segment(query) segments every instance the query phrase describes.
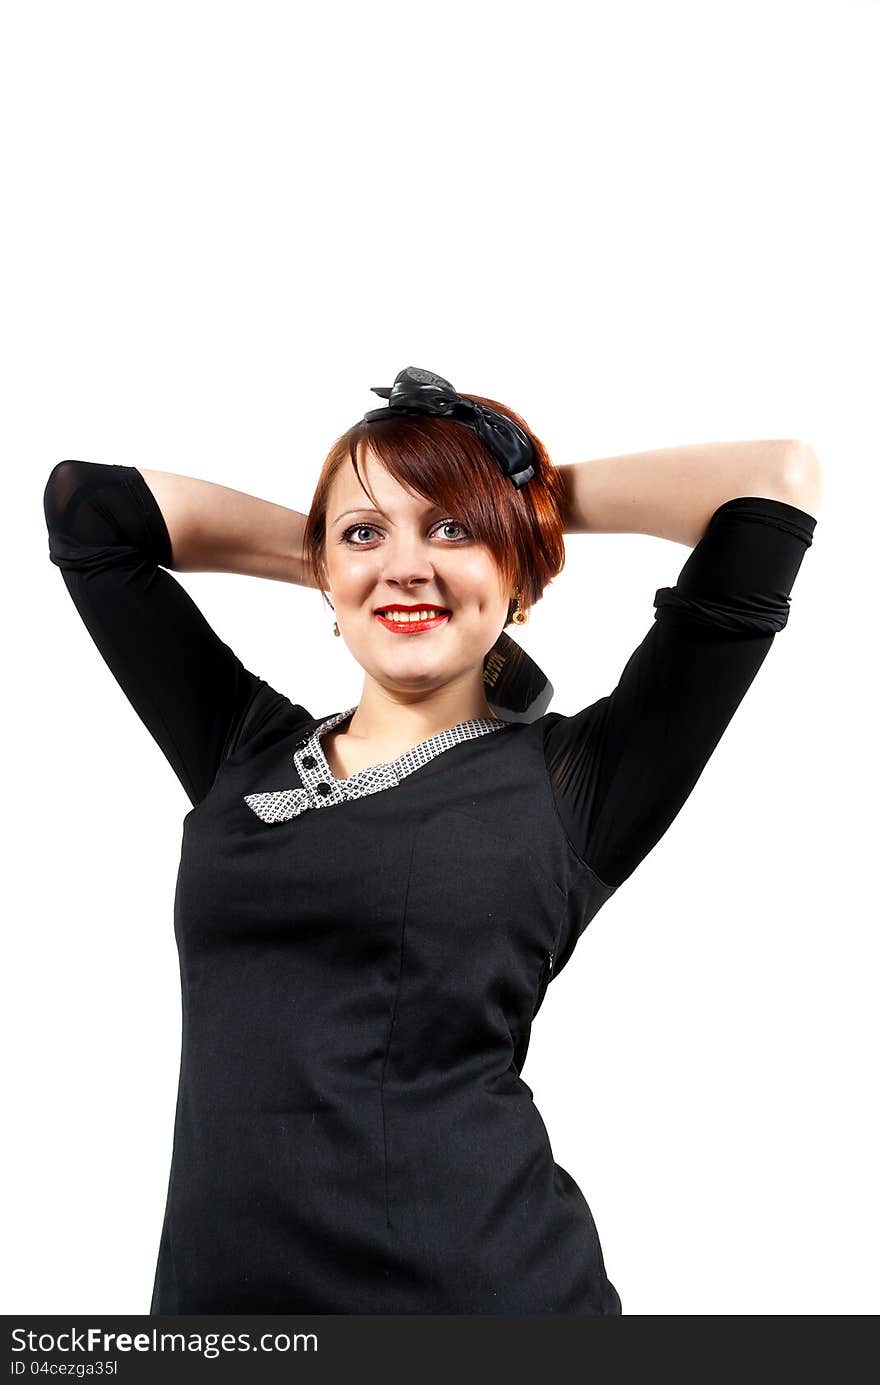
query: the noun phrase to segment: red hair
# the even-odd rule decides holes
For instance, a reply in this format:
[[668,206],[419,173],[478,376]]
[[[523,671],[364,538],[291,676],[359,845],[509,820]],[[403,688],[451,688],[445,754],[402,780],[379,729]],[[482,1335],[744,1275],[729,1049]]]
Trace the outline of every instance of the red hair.
[[376,502],[362,479],[358,464],[360,448],[367,446],[401,486],[443,507],[493,554],[505,584],[521,594],[521,605],[527,609],[540,600],[544,589],[562,570],[565,559],[562,516],[564,485],[544,446],[517,413],[495,400],[471,394],[462,397],[487,405],[515,421],[528,435],[533,446],[535,474],[523,488],[517,489],[473,432],[457,421],[431,415],[392,415],[369,422],[360,421],[336,439],[323,465],[305,528],[303,551],[317,588],[328,588],[325,560],[327,500],[339,468],[349,460],[360,484],[376,508]]

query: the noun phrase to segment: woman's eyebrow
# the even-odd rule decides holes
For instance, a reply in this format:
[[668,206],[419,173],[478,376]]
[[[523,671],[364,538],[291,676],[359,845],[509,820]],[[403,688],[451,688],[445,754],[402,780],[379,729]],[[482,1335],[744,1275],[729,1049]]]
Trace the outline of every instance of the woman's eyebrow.
[[[386,519],[391,518],[379,510],[366,507],[359,507],[341,512],[332,522],[334,525],[349,515],[360,514],[372,514]],[[428,514],[435,510],[439,510],[444,508],[435,502],[426,507],[423,513]]]

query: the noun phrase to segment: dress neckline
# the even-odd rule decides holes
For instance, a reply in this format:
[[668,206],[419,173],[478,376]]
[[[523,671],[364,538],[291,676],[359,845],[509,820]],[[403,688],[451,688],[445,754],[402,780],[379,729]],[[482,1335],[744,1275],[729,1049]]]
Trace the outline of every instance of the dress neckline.
[[322,735],[353,715],[356,706],[322,720],[295,742],[292,758],[299,786],[246,794],[243,799],[262,822],[273,824],[286,821],[310,810],[320,810],[386,791],[392,788],[451,748],[472,739],[508,729],[517,723],[497,718],[470,718],[429,737],[395,759],[364,768],[343,779],[337,778],[330,768],[322,747]]
[[317,761],[321,780],[328,781],[341,788],[352,787],[367,776],[374,777],[382,770],[395,778],[404,776],[400,771],[411,772],[453,744],[513,724],[500,718],[477,717],[465,719],[444,730],[433,734],[393,759],[379,762],[355,771],[350,776],[338,777],[333,773],[323,748],[323,738],[326,733],[350,720],[357,708],[356,706],[326,718],[315,727],[309,739],[306,749]]

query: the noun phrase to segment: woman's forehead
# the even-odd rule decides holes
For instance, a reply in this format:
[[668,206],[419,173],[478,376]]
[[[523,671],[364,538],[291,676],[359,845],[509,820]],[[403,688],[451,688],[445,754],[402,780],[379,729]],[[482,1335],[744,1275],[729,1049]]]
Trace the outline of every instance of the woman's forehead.
[[[358,460],[361,479],[374,497],[381,512],[391,517],[398,515],[421,514],[435,503],[431,500],[409,490],[398,481],[372,453],[367,457],[362,453]],[[359,481],[353,466],[341,466],[333,481],[328,500],[328,509],[333,523],[343,510],[374,510],[372,502]]]

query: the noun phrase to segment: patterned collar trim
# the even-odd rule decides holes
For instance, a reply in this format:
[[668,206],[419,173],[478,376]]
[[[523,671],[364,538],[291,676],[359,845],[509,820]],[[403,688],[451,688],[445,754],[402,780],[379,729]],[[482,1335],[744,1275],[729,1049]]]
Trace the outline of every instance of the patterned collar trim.
[[262,821],[272,823],[289,820],[310,808],[318,808],[349,801],[396,786],[403,779],[454,745],[503,728],[514,722],[480,717],[466,720],[428,738],[394,760],[365,768],[344,779],[336,779],[323,753],[322,735],[352,716],[356,706],[325,719],[295,744],[293,762],[304,787],[244,795],[244,800]]

